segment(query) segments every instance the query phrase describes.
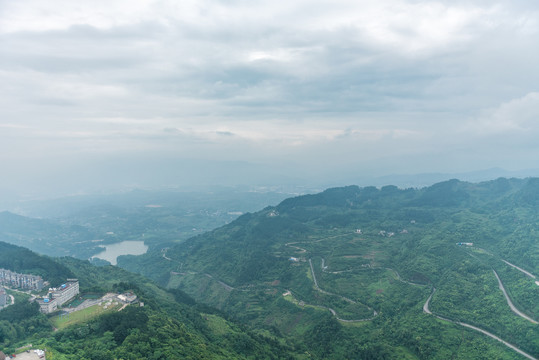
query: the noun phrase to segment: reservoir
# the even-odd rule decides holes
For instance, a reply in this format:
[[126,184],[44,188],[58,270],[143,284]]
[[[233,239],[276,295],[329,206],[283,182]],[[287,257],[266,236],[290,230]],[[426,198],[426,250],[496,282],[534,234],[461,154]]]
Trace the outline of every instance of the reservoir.
[[102,259],[108,261],[113,265],[117,265],[117,257],[123,255],[141,255],[146,253],[148,249],[148,245],[145,245],[143,241],[124,241],[122,242],[103,246],[105,250],[93,256],[93,257]]

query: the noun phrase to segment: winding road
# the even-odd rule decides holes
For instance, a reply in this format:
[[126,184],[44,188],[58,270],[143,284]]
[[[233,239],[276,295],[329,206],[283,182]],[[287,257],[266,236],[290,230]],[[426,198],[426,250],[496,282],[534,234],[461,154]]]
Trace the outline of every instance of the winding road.
[[433,315],[429,308],[430,302],[430,301],[436,290],[437,289],[433,288],[432,292],[426,301],[423,307],[423,311],[428,314]]
[[217,279],[216,279],[211,275],[207,273],[204,274],[204,275],[211,279],[215,280],[216,282],[225,288],[225,290],[230,291],[234,290],[234,287],[231,286]]
[[[514,345],[487,331],[478,327],[462,322],[446,318],[433,313],[430,309],[430,302],[436,290],[433,286],[432,292],[423,306],[423,311],[428,314],[434,316],[439,319],[460,325],[481,333],[490,337],[498,341],[527,358],[533,360],[538,360],[537,358],[525,352]],[[509,306],[512,311],[519,316],[535,324],[539,323],[520,311],[515,307],[507,293],[502,281],[495,270],[492,269],[498,281],[499,287],[502,291]],[[522,272],[533,279],[537,278],[534,275],[521,268],[502,259],[502,261],[508,265],[513,267]]]
[[423,311],[426,313],[436,317],[436,318],[466,327],[481,333],[490,337],[502,343],[513,350],[527,358],[531,360],[539,360],[531,355],[525,352],[518,348],[514,345],[510,343],[487,331],[472,325],[458,321],[452,320],[448,318],[442,317],[433,313],[430,309],[430,302],[433,295],[436,290],[434,287],[431,294],[426,301],[423,307]]
[[538,322],[525,314],[519,310],[515,307],[507,293],[505,288],[500,278],[495,270],[493,270],[494,274],[498,281],[499,287],[502,291],[509,306],[512,311],[519,316],[535,324],[539,324]]
[[[319,287],[314,269],[312,262],[312,259],[309,259],[309,263],[314,284],[316,289],[320,292],[324,294],[338,297],[345,301],[350,303],[357,304],[357,302],[344,296],[325,291]],[[377,311],[368,306],[364,304],[360,303],[362,305],[366,306],[369,310],[373,311],[373,316],[369,318],[349,320],[339,318],[335,310],[331,309],[332,308],[327,308],[333,315],[337,320],[345,322],[360,322],[367,321],[371,320],[378,315]],[[321,308],[325,308],[327,307],[323,307]]]
[[[320,288],[318,283],[312,262],[312,259],[308,259],[309,263],[314,285],[315,285],[316,290],[324,294],[341,298],[341,299],[350,303],[356,304],[357,302],[351,299],[341,295],[332,293],[324,290]],[[333,315],[337,320],[344,322],[357,322],[368,321],[374,319],[378,314],[378,312],[370,307],[364,304],[362,304],[372,311],[373,311],[373,316],[365,319],[349,320],[339,318],[335,310],[328,307],[318,306],[316,307],[328,309]],[[300,253],[307,253],[307,250],[298,246],[294,246],[294,245],[308,242],[291,242],[284,245],[296,249]],[[395,270],[390,268],[384,268],[392,271],[395,273],[398,280],[408,284],[417,286],[422,284],[418,284],[406,281],[401,278],[399,273]],[[339,273],[353,271],[351,270],[347,270],[335,272],[330,272],[326,270],[328,266],[325,266],[325,260],[326,259],[322,258],[321,268],[323,272],[327,272],[335,274]],[[350,235],[350,233],[343,234],[327,237],[309,242],[310,243],[314,242],[318,242],[329,239]]]
[[[423,312],[442,320],[462,326],[483,334],[498,341],[528,359],[533,360],[539,360],[535,357],[518,348],[514,345],[485,330],[470,324],[440,316],[434,313],[430,309],[430,302],[436,290],[433,286],[432,291],[423,306]],[[495,270],[493,271],[499,283],[499,287],[502,291],[511,310],[519,316],[535,324],[539,324],[538,322],[520,311],[513,305],[501,280]],[[339,297],[341,299],[350,303],[357,304],[357,302],[344,296],[326,291],[320,288],[317,279],[312,261],[312,259],[308,259],[314,285],[317,291],[327,295]],[[365,319],[349,320],[339,318],[337,312],[331,308],[318,305],[310,305],[312,306],[329,310],[336,319],[343,322],[359,322],[368,321],[374,319],[378,314],[375,310],[363,304],[373,311],[373,316]],[[295,249],[300,253],[308,253],[306,249],[294,245],[307,242],[291,242],[284,245]],[[215,280],[228,291],[234,290],[233,287],[215,278],[209,274],[204,275]],[[506,264],[515,268],[533,279],[537,279],[534,275],[502,259]],[[389,268],[384,268],[394,272],[398,280],[411,285],[425,285],[423,284],[418,284],[403,280],[400,275],[396,270]],[[343,234],[313,241],[317,242],[332,238],[343,236],[348,234]],[[321,266],[322,271],[326,271],[325,261],[323,258]],[[167,257],[165,251],[162,256],[167,260],[174,261]]]
[[508,261],[501,259],[503,262],[512,267],[520,271],[529,277],[533,279],[536,279],[536,276],[525,270],[513,264],[508,262]]

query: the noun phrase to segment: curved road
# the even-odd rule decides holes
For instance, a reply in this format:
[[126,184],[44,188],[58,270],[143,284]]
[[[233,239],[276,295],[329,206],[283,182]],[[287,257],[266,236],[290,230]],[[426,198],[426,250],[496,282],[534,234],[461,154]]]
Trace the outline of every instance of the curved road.
[[225,290],[230,291],[234,290],[234,287],[231,286],[217,279],[216,279],[211,275],[207,273],[204,274],[204,275],[211,279],[215,280],[215,281],[225,288]]
[[[312,263],[312,259],[309,259],[310,268],[312,273],[313,281],[317,290],[318,291],[325,294],[338,297],[350,303],[356,304],[357,302],[344,296],[325,291],[319,287],[314,270],[314,268]],[[326,308],[336,317],[337,320],[345,322],[358,322],[367,321],[371,320],[378,315],[377,311],[364,304],[361,304],[368,308],[368,309],[373,311],[373,316],[369,318],[353,320],[347,320],[339,318],[334,310],[330,308]]]
[[523,313],[515,307],[507,293],[505,288],[500,278],[495,270],[493,270],[494,273],[498,281],[499,287],[502,291],[506,299],[507,303],[513,312],[519,316],[535,324],[539,324],[538,322],[530,317]]
[[439,316],[431,312],[429,308],[431,299],[436,289],[434,287],[431,294],[425,303],[423,307],[423,311],[428,314],[435,316],[437,318],[466,327],[481,333],[490,337],[498,341],[527,358],[531,360],[539,360],[531,355],[521,350],[512,344],[487,331],[472,325],[458,321],[453,320]]
[[426,301],[423,307],[423,311],[428,314],[432,315],[432,313],[429,308],[430,302],[430,301],[436,290],[437,289],[433,288],[432,292]]
[[[518,348],[514,345],[487,331],[472,325],[462,322],[449,319],[430,312],[430,302],[436,290],[433,286],[432,292],[423,306],[423,311],[428,314],[442,320],[450,322],[473,330],[479,332],[496,340],[525,357],[531,360],[539,360],[535,357]],[[508,304],[513,312],[531,322],[538,325],[538,322],[519,311],[512,303],[506,292],[506,291],[497,273],[493,270],[495,275],[498,280],[500,288],[506,298]],[[330,295],[338,296],[347,301],[354,303],[354,301],[339,295],[330,293],[321,289],[318,285],[311,258],[309,262],[314,283],[317,290],[323,293]],[[529,276],[535,279],[535,276],[528,272],[518,267],[503,260],[507,264],[514,267]],[[339,321],[347,321],[338,318],[337,314],[333,309],[329,308],[328,309]],[[348,320],[349,322],[358,321],[365,321],[371,319],[366,319],[362,320]],[[374,309],[374,314],[373,318],[378,314]],[[397,276],[400,280],[400,276],[397,272]],[[324,271],[324,264],[322,264],[322,268]],[[296,243],[290,243],[286,246]]]
[[533,279],[536,279],[536,276],[525,270],[513,264],[508,262],[508,261],[501,259],[503,262],[512,267],[520,271],[529,277]]

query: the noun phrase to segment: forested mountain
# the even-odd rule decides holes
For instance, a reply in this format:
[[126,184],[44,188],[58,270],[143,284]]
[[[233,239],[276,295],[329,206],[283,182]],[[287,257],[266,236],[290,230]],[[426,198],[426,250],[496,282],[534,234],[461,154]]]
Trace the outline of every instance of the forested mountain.
[[[293,340],[315,358],[503,359],[534,358],[539,357],[539,288],[534,277],[539,275],[539,179],[501,179],[475,184],[452,180],[421,189],[400,189],[391,185],[380,188],[352,186],[330,189],[318,194],[292,198],[253,214],[245,214],[232,223],[165,250],[120,262],[121,266],[149,276],[170,288],[182,289],[197,300],[216,307],[257,329],[265,329]],[[493,336],[512,344],[516,350],[497,340]]]
[[[0,311],[0,346],[11,350],[28,342],[48,348],[51,359],[287,358],[309,359],[537,359],[539,355],[539,220],[539,179],[501,179],[476,184],[452,180],[421,189],[400,189],[392,185],[380,188],[351,186],[329,189],[321,193],[290,198],[255,213],[246,213],[225,226],[176,244],[165,241],[160,249],[157,226],[154,248],[147,255],[120,257],[119,266],[154,279],[162,288],[140,276],[112,266],[96,267],[87,262],[66,257],[55,259],[37,255],[22,248],[0,242],[0,267],[40,275],[54,283],[68,277],[79,277],[82,292],[95,294],[133,290],[145,305],[90,318],[52,332],[56,319],[39,314],[35,306],[16,292],[17,303]],[[20,218],[4,213],[8,226],[16,226]],[[38,233],[42,230],[40,222],[25,229]],[[153,213],[151,221],[159,222],[160,217]]]
[[76,313],[69,314],[76,320],[72,325],[58,330],[52,327],[58,319],[58,314],[46,315],[39,313],[39,306],[34,302],[28,302],[28,295],[13,292],[16,302],[0,311],[0,350],[10,354],[16,352],[16,348],[31,343],[33,347],[47,350],[47,359],[56,360],[171,359],[247,359],[251,358],[272,359],[297,358],[296,350],[283,339],[269,333],[250,331],[226,318],[222,313],[208,306],[200,305],[180,290],[166,290],[155,285],[147,279],[113,266],[96,267],[85,261],[68,258],[52,259],[34,254],[28,250],[0,242],[0,265],[11,270],[43,275],[44,279],[56,281],[58,276],[79,278],[82,294],[99,294],[133,291],[144,306],[136,304],[107,312],[100,316],[86,319],[89,314],[77,317]]

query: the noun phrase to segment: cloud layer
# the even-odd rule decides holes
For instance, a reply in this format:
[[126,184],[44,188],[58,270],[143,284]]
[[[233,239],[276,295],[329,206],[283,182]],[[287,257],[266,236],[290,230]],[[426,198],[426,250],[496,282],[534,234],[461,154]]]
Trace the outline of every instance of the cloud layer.
[[368,174],[434,171],[460,171],[497,166],[509,168],[534,167],[539,150],[532,139],[539,134],[538,110],[539,6],[535,2],[485,1],[312,1],[298,0],[282,3],[237,0],[167,1],[108,1],[76,2],[66,0],[38,1],[34,0],[0,1],[0,159],[4,166],[3,186],[15,186],[25,177],[91,165],[98,171],[100,160],[133,159],[133,167],[146,166],[136,161],[143,153],[150,159],[162,158],[228,162],[239,161],[266,168],[268,176],[280,174],[286,168],[292,177],[308,174],[329,180],[355,167]]

